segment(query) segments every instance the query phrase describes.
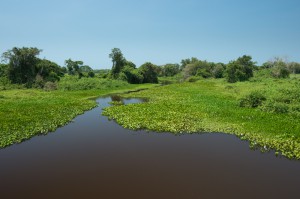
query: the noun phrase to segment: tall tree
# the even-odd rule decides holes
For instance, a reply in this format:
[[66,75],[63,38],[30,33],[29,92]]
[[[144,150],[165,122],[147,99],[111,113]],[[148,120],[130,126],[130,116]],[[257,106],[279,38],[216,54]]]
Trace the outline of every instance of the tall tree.
[[157,71],[157,66],[156,66],[153,64],[149,62],[144,63],[142,66],[141,65],[139,69],[142,74],[144,78],[143,79],[143,83],[158,83],[158,75],[156,71]]
[[14,48],[3,53],[2,57],[8,62],[9,67],[8,72],[8,76],[12,83],[25,84],[31,85],[33,82],[35,78],[36,74],[36,65],[38,61],[37,57],[42,50],[35,48],[31,47],[29,48],[25,47],[21,48],[14,47]]
[[83,64],[83,62],[81,61],[74,61],[70,59],[66,60],[65,59],[65,64],[68,70],[68,73],[72,75],[75,75],[77,73],[81,78],[82,74],[80,70],[80,68]]
[[114,78],[116,78],[121,71],[124,66],[125,62],[125,58],[124,58],[122,53],[120,49],[118,48],[113,48],[111,54],[110,52],[109,56],[112,60],[113,64],[111,72]]

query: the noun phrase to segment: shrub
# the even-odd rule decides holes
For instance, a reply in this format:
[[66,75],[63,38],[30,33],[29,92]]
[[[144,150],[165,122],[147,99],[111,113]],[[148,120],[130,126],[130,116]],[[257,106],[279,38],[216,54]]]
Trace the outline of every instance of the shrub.
[[224,70],[225,70],[223,65],[219,64],[217,64],[213,70],[213,76],[216,78],[223,78],[223,76]]
[[254,76],[253,75],[254,62],[251,61],[252,58],[253,57],[244,55],[243,57],[239,57],[237,60],[233,61],[230,62],[227,66],[225,73],[226,73],[226,77],[228,82],[233,83],[239,81],[245,81],[249,79],[249,78]]
[[60,90],[83,90],[102,89],[108,89],[120,87],[124,86],[129,83],[123,81],[117,80],[113,80],[98,78],[88,78],[84,77],[80,79],[77,78],[79,77],[73,76],[66,76],[60,80],[58,86]]
[[143,83],[143,80],[144,78],[141,72],[140,71],[140,70],[132,68],[131,66],[125,66],[123,70],[122,68],[122,72],[119,75],[119,79],[126,81],[129,83],[134,84],[138,84]]
[[202,78],[195,76],[194,76],[187,78],[186,81],[189,82],[195,82],[201,79]]
[[264,104],[261,108],[261,110],[269,112],[280,113],[287,113],[289,112],[289,108],[287,104],[282,103],[278,102],[270,101],[268,103]]
[[259,106],[263,103],[262,102],[266,100],[266,97],[261,93],[257,91],[255,91],[251,92],[251,93],[240,100],[240,107],[249,107],[254,108]]
[[158,83],[158,75],[156,71],[157,66],[156,66],[153,64],[149,62],[148,62],[144,63],[144,64],[140,66],[139,70],[143,76],[143,83]]
[[196,75],[201,77],[206,78],[212,77],[212,74],[208,71],[205,69],[199,69],[198,68],[197,73]]
[[46,82],[44,86],[44,90],[47,91],[57,90],[58,87],[56,82],[53,82],[49,81],[47,82]]
[[88,73],[88,77],[92,77],[92,79],[95,75],[96,74],[92,71],[89,71]]

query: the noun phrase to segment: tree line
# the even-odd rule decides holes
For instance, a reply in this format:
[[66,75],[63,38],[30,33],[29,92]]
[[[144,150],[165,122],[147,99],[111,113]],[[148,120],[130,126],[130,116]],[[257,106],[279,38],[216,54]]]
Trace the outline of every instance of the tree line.
[[25,47],[19,48],[15,47],[2,54],[2,61],[0,65],[0,83],[4,83],[21,84],[27,87],[38,87],[43,88],[47,82],[57,83],[65,74],[76,76],[80,79],[84,77],[91,78],[97,77],[102,78],[107,78],[123,80],[133,84],[148,83],[158,83],[158,77],[164,77],[181,76],[183,80],[190,81],[196,80],[199,78],[226,78],[227,81],[232,83],[240,81],[247,81],[254,75],[254,71],[259,70],[265,71],[270,77],[279,78],[288,78],[291,73],[300,74],[300,63],[294,62],[288,62],[280,58],[275,58],[272,60],[264,63],[260,66],[256,65],[256,62],[252,61],[252,57],[248,55],[244,55],[226,64],[222,63],[209,62],[205,60],[201,60],[194,57],[182,60],[180,64],[167,64],[160,66],[147,62],[138,67],[133,62],[126,59],[119,48],[113,48],[109,56],[112,61],[112,66],[111,70],[93,70],[89,65],[84,65],[83,61],[75,61],[71,59],[67,59],[64,66],[60,66],[55,62],[45,59],[40,59],[38,56],[43,50],[33,47]]

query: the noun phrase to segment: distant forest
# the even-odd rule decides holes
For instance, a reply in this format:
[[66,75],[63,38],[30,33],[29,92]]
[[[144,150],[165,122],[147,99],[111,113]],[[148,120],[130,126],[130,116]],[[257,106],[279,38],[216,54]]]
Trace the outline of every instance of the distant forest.
[[70,59],[65,60],[65,65],[61,66],[50,60],[37,58],[42,50],[34,47],[23,47],[21,48],[15,47],[2,54],[2,61],[0,64],[0,85],[4,85],[15,84],[22,85],[27,88],[43,88],[48,84],[56,84],[64,75],[77,76],[79,79],[84,78],[101,78],[122,80],[132,84],[151,83],[158,83],[158,77],[176,77],[180,81],[195,81],[202,78],[225,78],[228,82],[232,83],[240,81],[246,81],[254,76],[254,72],[263,77],[287,78],[292,74],[300,74],[300,63],[294,62],[289,62],[281,58],[274,58],[270,61],[268,61],[259,66],[252,59],[250,55],[244,55],[226,64],[220,63],[210,62],[193,57],[192,58],[182,59],[181,63],[169,63],[160,66],[147,62],[138,67],[132,62],[126,59],[119,48],[113,48],[109,56],[112,61],[112,65],[111,69],[95,70],[89,66],[85,65],[83,61],[77,61]]

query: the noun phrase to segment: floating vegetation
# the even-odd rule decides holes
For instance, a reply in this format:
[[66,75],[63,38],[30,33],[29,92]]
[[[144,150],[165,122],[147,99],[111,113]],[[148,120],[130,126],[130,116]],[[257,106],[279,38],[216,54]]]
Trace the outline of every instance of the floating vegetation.
[[[124,106],[114,106],[106,108],[103,114],[108,116],[110,119],[114,119],[121,125],[126,128],[135,129],[145,129],[160,132],[171,132],[176,134],[182,132],[190,133],[193,132],[222,132],[236,135],[242,139],[250,141],[250,147],[258,147],[263,151],[275,150],[277,155],[280,154],[289,158],[300,159],[300,131],[299,116],[287,113],[286,114],[259,109],[280,94],[280,88],[294,85],[294,81],[286,81],[278,86],[275,81],[268,80],[257,82],[241,82],[234,84],[225,83],[225,80],[202,80],[191,83],[174,84],[151,89],[137,93],[132,93],[124,95],[124,97],[146,98],[150,101],[140,104],[132,104]],[[239,101],[244,95],[246,100],[249,105],[244,107],[239,107]],[[293,100],[293,110],[298,110],[296,100]],[[232,91],[232,89],[227,89],[231,86],[239,90],[239,92]],[[264,90],[263,95],[257,92],[257,90]]]
[[153,86],[149,84],[137,85],[124,84],[124,86],[112,89],[107,89],[105,85],[102,89],[98,89],[79,91],[63,91],[59,90],[46,92],[46,91],[34,89],[18,89],[1,91],[0,104],[0,148],[8,146],[15,143],[19,143],[38,134],[44,134],[53,131],[59,127],[68,123],[76,116],[83,113],[87,110],[91,109],[96,106],[95,100],[89,100],[92,98],[113,93],[125,92],[125,91],[145,88]]

